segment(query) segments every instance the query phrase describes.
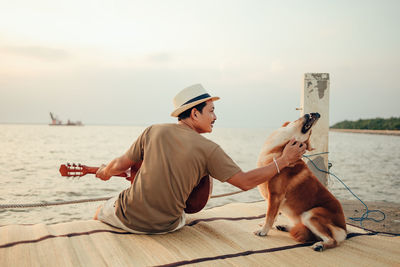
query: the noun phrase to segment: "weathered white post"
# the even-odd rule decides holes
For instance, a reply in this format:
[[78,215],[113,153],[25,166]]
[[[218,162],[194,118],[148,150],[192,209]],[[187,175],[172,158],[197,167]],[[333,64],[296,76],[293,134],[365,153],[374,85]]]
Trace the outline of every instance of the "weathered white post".
[[[308,113],[317,112],[322,116],[312,130],[311,143],[315,150],[307,154],[315,154],[324,152],[328,152],[329,124],[329,98],[330,84],[329,73],[304,73],[304,82],[301,99],[301,116]],[[328,154],[321,154],[311,158],[318,168],[325,171],[328,171]],[[311,162],[307,162],[309,167],[320,181],[327,187],[328,175],[316,169]]]

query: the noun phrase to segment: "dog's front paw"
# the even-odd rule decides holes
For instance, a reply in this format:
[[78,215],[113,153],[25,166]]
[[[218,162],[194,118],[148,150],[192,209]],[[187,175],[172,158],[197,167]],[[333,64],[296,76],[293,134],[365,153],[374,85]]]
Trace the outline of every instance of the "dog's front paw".
[[254,234],[261,237],[263,236],[267,236],[268,233],[269,232],[263,229],[261,229],[256,231],[255,230]]
[[313,244],[312,248],[314,251],[321,252],[324,250],[324,246],[322,242],[318,242],[314,244]]

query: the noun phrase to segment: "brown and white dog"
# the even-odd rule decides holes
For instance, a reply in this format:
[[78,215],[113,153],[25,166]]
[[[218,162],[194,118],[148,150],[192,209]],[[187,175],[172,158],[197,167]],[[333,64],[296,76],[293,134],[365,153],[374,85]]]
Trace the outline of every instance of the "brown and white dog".
[[[303,160],[299,161],[284,169],[270,181],[259,185],[259,190],[268,203],[265,223],[261,229],[254,233],[259,236],[266,236],[271,228],[279,211],[286,215],[293,224],[291,227],[287,226],[277,226],[277,230],[289,231],[294,240],[304,243],[306,242],[317,241],[312,247],[315,251],[321,251],[328,248],[332,248],[336,246],[346,238],[346,225],[342,207],[340,203],[314,175]],[[307,114],[295,121],[291,122],[287,122],[280,128],[272,133],[267,139],[261,151],[258,159],[257,166],[261,167],[273,162],[273,158],[280,157],[286,144],[294,137],[297,142],[306,143],[308,151],[312,150],[310,142],[311,129],[320,117],[318,113]]]

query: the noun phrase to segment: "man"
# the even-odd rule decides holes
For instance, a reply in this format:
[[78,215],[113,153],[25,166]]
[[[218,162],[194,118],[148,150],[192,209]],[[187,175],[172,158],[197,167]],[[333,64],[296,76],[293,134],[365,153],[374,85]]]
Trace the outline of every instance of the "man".
[[214,102],[220,97],[211,97],[199,83],[184,89],[175,96],[174,101],[175,109],[170,116],[178,117],[178,123],[153,125],[145,129],[125,154],[113,160],[106,166],[102,166],[95,175],[102,180],[108,180],[112,176],[123,172],[131,167],[142,163],[131,186],[107,202],[97,210],[95,218],[119,228],[135,233],[165,233],[177,230],[185,225],[185,202],[193,189],[206,174],[223,182],[227,182],[243,190],[249,190],[262,183],[270,180],[282,169],[300,159],[305,151],[306,146],[291,140],[285,148],[281,157],[269,165],[246,172],[242,171],[238,165],[224,152],[220,146],[199,134],[212,132],[213,124],[217,118],[214,112]]

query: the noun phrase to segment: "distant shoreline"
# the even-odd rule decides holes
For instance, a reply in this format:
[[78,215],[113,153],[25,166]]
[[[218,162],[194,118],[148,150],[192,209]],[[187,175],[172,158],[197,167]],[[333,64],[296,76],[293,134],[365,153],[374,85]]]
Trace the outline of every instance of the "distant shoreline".
[[357,129],[340,129],[330,128],[330,131],[339,132],[357,133],[368,134],[389,135],[400,136],[400,130],[375,130]]

